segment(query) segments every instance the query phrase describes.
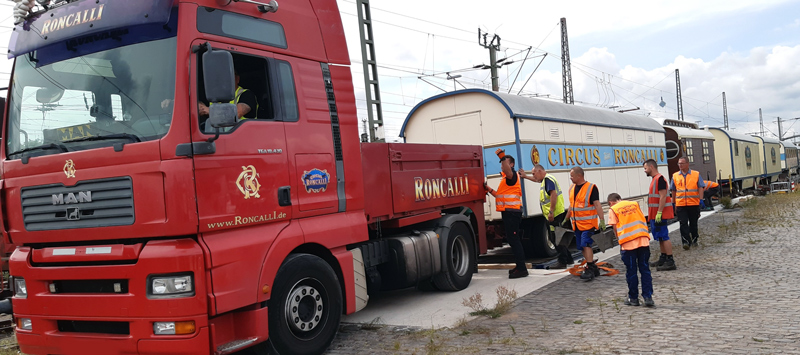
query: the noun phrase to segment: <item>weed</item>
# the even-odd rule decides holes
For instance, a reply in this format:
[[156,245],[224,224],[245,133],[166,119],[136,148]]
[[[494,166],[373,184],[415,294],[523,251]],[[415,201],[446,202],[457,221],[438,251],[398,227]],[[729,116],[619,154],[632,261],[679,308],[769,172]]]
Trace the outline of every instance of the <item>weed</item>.
[[366,324],[363,324],[361,327],[362,330],[377,330],[383,327],[383,322],[380,316],[373,319],[373,320]]
[[547,332],[547,323],[545,317],[541,317],[542,325],[542,330],[543,332]]
[[678,303],[684,303],[683,301],[679,299],[675,291],[674,292],[674,288],[670,288],[670,292],[671,291],[675,302]]
[[400,342],[396,341],[394,343],[394,349],[395,351],[399,351],[401,346]]
[[732,199],[729,197],[725,196],[721,198],[720,198],[719,202],[723,207],[725,209],[729,209],[733,208],[732,203]]
[[460,334],[459,332],[459,336],[466,336],[471,334],[471,331],[467,330],[462,330]]
[[470,308],[474,311],[468,313],[473,316],[487,316],[491,318],[497,318],[506,313],[511,309],[513,302],[517,299],[518,295],[514,289],[510,290],[504,286],[500,286],[496,289],[497,301],[494,307],[488,308],[483,304],[482,295],[479,293],[462,300],[462,305]]
[[619,301],[621,301],[617,298],[613,298],[612,301],[617,312],[618,314],[621,310],[621,308],[619,306]]
[[585,323],[581,320],[577,320],[572,323],[576,324],[581,324]]
[[516,331],[514,327],[514,326],[509,324],[509,326],[511,329],[513,334],[516,335]]
[[765,341],[766,340],[760,339],[753,337],[752,340],[760,343]]

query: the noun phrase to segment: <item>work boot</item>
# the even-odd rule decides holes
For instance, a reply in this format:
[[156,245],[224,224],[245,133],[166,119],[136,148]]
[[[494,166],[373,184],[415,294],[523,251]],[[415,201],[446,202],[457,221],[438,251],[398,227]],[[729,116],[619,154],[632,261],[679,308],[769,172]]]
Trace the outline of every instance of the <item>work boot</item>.
[[552,265],[547,268],[550,269],[566,269],[567,265],[567,264],[562,263],[561,261],[558,261]]
[[509,275],[509,279],[514,279],[519,278],[526,277],[530,274],[529,273],[526,269],[514,269]]
[[688,243],[683,243],[683,249],[685,250],[689,250],[690,248],[690,244]]
[[583,272],[580,277],[582,280],[587,281],[592,281],[595,277],[599,276],[599,270],[596,265],[595,263],[587,263],[585,268]]
[[666,259],[666,261],[661,265],[657,266],[657,271],[665,271],[676,270],[676,265],[673,259],[669,258],[671,259]]
[[653,262],[650,262],[650,267],[659,267],[664,264],[664,263],[666,259],[666,254],[661,254],[658,260]]
[[695,248],[697,248],[699,246],[697,241],[694,242],[690,245]]
[[[653,301],[652,297],[644,297],[644,303],[646,307],[654,307],[655,305],[654,301]],[[637,301],[637,306],[638,304],[638,299]]]
[[624,302],[624,305],[633,306],[640,306],[640,303],[638,297],[634,299],[632,299],[629,297],[628,296]]

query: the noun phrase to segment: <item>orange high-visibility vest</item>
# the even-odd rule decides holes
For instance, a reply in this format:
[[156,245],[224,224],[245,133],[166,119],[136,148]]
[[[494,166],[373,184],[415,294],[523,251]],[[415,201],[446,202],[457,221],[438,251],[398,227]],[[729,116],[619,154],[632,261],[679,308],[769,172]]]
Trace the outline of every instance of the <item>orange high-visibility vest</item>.
[[591,192],[594,184],[587,182],[586,181],[580,190],[579,189],[577,199],[574,192],[575,185],[573,184],[570,188],[569,196],[570,200],[570,207],[572,211],[571,216],[573,227],[576,230],[586,231],[594,229],[599,229],[599,222],[595,207],[590,202]]
[[499,213],[508,209],[515,210],[521,210],[522,205],[521,196],[521,179],[518,175],[516,184],[510,186],[506,184],[506,175],[501,172],[503,178],[502,179],[496,192],[495,198],[496,204],[496,209]]
[[700,200],[702,196],[700,196],[698,184],[699,180],[699,172],[695,171],[691,171],[687,174],[685,180],[680,171],[673,174],[673,180],[676,190],[676,197],[675,195],[676,206],[696,206],[700,204]]
[[616,226],[617,237],[620,245],[641,237],[649,238],[649,233],[645,218],[640,209],[638,203],[629,201],[620,201],[611,207],[618,219]]
[[[663,176],[660,174],[652,178],[648,196],[648,216],[649,220],[655,220],[658,210],[660,198],[658,187],[658,180]],[[670,195],[668,190],[662,214],[662,220],[666,220],[674,218],[674,213]]]
[[718,187],[720,185],[716,182],[712,181],[713,182],[708,183],[707,188],[710,189]]

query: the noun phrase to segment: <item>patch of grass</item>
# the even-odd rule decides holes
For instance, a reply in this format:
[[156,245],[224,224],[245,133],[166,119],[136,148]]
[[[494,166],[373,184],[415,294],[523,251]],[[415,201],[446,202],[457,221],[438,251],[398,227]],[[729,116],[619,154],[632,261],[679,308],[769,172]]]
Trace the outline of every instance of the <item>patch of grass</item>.
[[760,339],[753,337],[752,340],[760,343],[765,341],[766,340]]
[[725,197],[721,197],[719,201],[721,205],[722,205],[724,209],[729,209],[733,208],[732,204],[732,200],[731,197],[723,196]]
[[572,323],[577,324],[582,324],[585,323],[581,320],[576,320]]

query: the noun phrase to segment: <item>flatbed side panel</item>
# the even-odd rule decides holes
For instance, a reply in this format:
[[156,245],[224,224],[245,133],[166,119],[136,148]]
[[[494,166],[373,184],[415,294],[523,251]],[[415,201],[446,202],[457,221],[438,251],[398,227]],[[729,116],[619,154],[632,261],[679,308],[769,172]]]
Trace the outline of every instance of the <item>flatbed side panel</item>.
[[484,180],[481,146],[421,144],[404,144],[390,143],[388,149],[391,162],[391,179],[392,207],[395,215],[436,208],[457,204],[466,205],[476,201],[483,201],[485,194],[482,187]]

